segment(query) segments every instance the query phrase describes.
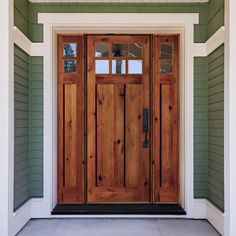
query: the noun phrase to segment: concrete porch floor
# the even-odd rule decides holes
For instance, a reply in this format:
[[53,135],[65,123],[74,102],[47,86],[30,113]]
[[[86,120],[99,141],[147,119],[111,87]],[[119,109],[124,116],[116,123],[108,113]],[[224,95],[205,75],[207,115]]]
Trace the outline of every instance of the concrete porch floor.
[[202,220],[168,219],[39,219],[37,220],[32,220],[21,230],[17,236],[217,236],[221,235],[206,221]]

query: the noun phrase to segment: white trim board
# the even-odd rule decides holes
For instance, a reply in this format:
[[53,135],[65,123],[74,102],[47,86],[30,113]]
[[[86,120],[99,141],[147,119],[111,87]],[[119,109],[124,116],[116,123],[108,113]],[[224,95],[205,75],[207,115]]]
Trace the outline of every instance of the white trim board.
[[208,0],[29,0],[29,2],[36,3],[45,3],[43,2],[52,3],[77,3],[81,2],[92,3],[129,3],[204,3],[210,1]]
[[225,27],[223,26],[220,28],[219,28],[217,32],[210,38],[205,42],[207,43],[195,43],[194,51],[194,55],[197,57],[206,57],[212,53],[214,51],[221,45],[225,42]]
[[236,98],[236,68],[235,64],[236,60],[236,30],[235,32],[236,16],[235,12],[236,6],[236,0],[225,0],[225,25],[226,29],[225,58],[225,75],[224,110],[225,119],[224,122],[224,159],[225,191],[225,227],[224,236],[235,236],[236,234],[236,192],[236,173],[235,169],[236,163],[236,140],[235,136],[236,128],[236,108],[235,104]]
[[[55,166],[57,155],[56,140],[56,92],[55,85],[56,81],[55,40],[55,34],[59,32],[70,33],[77,33],[81,32],[88,33],[120,32],[139,33],[180,33],[181,37],[181,78],[183,78],[181,84],[181,104],[183,104],[181,114],[181,130],[182,144],[180,148],[180,152],[183,164],[181,172],[182,178],[182,204],[187,212],[187,218],[207,218],[207,212],[205,200],[198,200],[193,198],[193,97],[193,60],[194,56],[201,56],[202,52],[206,53],[206,44],[194,44],[193,33],[193,26],[198,23],[198,14],[191,13],[171,14],[132,14],[118,13],[114,14],[82,13],[69,14],[65,13],[39,13],[39,23],[42,23],[44,28],[44,43],[31,43],[16,27],[14,34],[16,44],[29,53],[30,56],[44,56],[44,181],[44,198],[40,199],[32,199],[22,207],[22,211],[28,211],[30,208],[30,218],[39,218],[52,217],[50,213],[55,205],[56,177],[56,170]],[[196,50],[196,47],[201,48],[201,50]]]

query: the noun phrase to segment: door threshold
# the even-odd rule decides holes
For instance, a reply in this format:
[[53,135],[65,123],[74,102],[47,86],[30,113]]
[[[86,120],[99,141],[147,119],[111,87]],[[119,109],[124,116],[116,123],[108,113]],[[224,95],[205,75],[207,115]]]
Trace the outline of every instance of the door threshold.
[[53,215],[87,215],[98,214],[111,215],[115,214],[120,215],[186,215],[186,211],[182,208],[180,204],[57,204],[56,206],[51,213]]

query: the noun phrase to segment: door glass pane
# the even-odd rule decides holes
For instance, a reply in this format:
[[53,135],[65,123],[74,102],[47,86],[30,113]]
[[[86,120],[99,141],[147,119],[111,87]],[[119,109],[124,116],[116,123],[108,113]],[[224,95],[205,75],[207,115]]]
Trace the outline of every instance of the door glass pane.
[[95,65],[96,67],[95,72],[96,70],[96,74],[108,74],[109,72],[109,60],[96,60],[96,65]]
[[112,74],[125,74],[126,72],[126,61],[124,60],[112,60]]
[[108,57],[109,55],[109,45],[104,43],[100,43],[96,44],[95,58],[96,57]]
[[122,57],[126,56],[126,45],[124,44],[113,44],[112,47],[112,56],[115,57]]
[[136,44],[130,44],[129,47],[129,57],[142,57],[142,45],[140,44],[134,43]]
[[161,44],[161,57],[170,58],[172,58],[173,51],[172,49],[172,45],[170,44]]
[[76,60],[64,60],[64,73],[72,73],[76,72]]
[[128,62],[128,66],[129,70],[128,73],[131,74],[142,74],[142,60],[129,60]]
[[66,43],[68,44],[64,44],[63,55],[65,57],[76,57],[76,43]]
[[161,64],[160,73],[164,74],[167,73],[172,73],[172,69],[173,71],[172,66],[173,68],[172,64],[172,60],[161,60]]

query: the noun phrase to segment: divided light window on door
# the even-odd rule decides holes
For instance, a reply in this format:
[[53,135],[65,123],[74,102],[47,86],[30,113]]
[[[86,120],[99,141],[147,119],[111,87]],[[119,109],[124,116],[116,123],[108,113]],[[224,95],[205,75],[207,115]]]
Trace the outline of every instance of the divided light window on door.
[[130,35],[90,35],[74,36],[58,35],[58,203],[139,203],[178,202],[179,181],[178,158],[178,41],[178,36]]

